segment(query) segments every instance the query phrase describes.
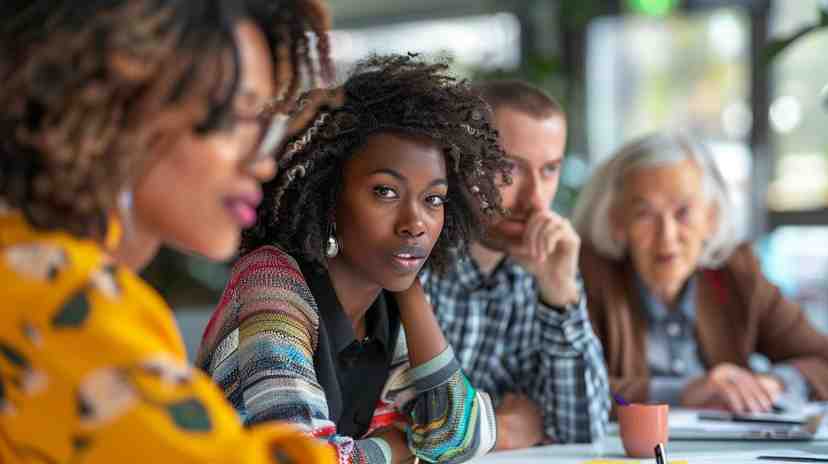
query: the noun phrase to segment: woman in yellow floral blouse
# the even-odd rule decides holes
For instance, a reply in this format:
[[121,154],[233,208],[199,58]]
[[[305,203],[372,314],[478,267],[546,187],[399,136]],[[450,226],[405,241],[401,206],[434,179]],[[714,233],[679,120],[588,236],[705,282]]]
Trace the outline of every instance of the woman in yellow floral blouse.
[[219,390],[206,377],[188,367],[181,339],[170,311],[157,294],[133,274],[163,244],[223,260],[235,252],[241,229],[251,224],[260,195],[259,183],[272,177],[276,166],[269,155],[284,131],[284,118],[263,116],[263,108],[276,98],[292,99],[303,73],[313,72],[306,32],[315,32],[323,70],[328,70],[325,9],[314,0],[118,0],[75,2],[37,0],[22,12],[2,11],[0,35],[0,215],[0,401],[0,462],[74,463],[329,462],[331,449],[286,426],[271,425],[245,430]]

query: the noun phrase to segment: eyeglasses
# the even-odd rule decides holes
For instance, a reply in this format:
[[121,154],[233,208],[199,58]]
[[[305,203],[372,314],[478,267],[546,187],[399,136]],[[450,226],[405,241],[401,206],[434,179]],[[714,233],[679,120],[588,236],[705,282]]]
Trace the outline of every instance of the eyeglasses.
[[252,116],[234,113],[228,117],[235,123],[255,124],[257,127],[257,132],[251,146],[247,151],[245,158],[245,164],[254,165],[259,162],[275,155],[284,140],[288,130],[288,125],[289,117],[282,113],[264,111],[255,116]]

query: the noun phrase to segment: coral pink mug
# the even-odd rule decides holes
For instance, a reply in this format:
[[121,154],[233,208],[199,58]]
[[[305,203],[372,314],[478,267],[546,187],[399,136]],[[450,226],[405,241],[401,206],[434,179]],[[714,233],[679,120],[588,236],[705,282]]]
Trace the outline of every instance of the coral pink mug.
[[669,404],[631,404],[626,406],[617,406],[617,413],[621,440],[628,456],[636,458],[654,458],[654,449],[657,443],[667,444],[668,438],[668,422]]

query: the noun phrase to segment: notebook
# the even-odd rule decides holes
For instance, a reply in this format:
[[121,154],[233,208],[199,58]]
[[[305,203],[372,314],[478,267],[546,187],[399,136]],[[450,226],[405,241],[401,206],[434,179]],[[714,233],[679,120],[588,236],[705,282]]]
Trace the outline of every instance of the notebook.
[[702,411],[698,413],[699,420],[708,421],[742,422],[768,424],[805,425],[808,421],[808,415],[803,413],[735,413],[724,411]]
[[817,439],[828,439],[828,428],[824,425],[826,413],[822,411],[818,413],[802,417],[787,415],[776,417],[758,415],[739,415],[727,417],[722,415],[713,415],[708,411],[679,410],[670,413],[670,425],[669,434],[670,440],[766,440],[805,441]]

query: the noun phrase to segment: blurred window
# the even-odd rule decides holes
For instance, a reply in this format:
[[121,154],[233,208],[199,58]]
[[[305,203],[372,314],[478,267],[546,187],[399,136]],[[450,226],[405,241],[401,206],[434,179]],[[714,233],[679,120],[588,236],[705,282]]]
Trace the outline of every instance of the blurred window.
[[[811,33],[797,40],[774,59],[772,71],[772,86],[769,119],[776,153],[773,178],[768,193],[768,204],[772,211],[806,210],[828,207],[828,119],[828,112],[825,107],[826,87],[828,80],[828,62],[825,58],[825,51],[828,47],[828,30],[819,30]],[[774,37],[786,37],[803,27],[818,23],[820,2],[816,0],[799,0],[794,2],[774,1],[771,32]]]
[[447,55],[453,58],[456,72],[461,73],[491,69],[512,69],[518,66],[521,58],[520,33],[521,28],[518,18],[512,13],[497,13],[497,14],[400,23],[357,29],[340,29],[332,31],[332,54],[340,73],[346,73],[353,63],[371,54],[404,53],[422,53],[427,56]]
[[632,15],[608,17],[594,21],[589,27],[587,46],[587,124],[591,165],[595,165],[625,143],[639,136],[656,131],[680,129],[692,131],[709,147],[734,193],[740,233],[747,234],[751,160],[748,141],[752,120],[750,101],[749,35],[750,23],[748,15],[738,9],[717,8],[698,13],[672,15],[662,18]]

